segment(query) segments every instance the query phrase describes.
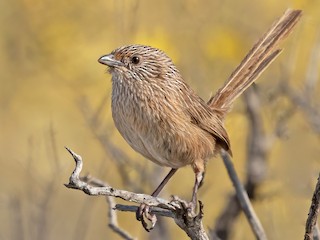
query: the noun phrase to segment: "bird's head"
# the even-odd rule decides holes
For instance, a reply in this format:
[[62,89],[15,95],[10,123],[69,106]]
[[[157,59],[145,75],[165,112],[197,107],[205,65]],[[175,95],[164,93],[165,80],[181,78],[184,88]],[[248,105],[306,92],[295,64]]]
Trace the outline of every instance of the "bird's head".
[[173,75],[179,74],[171,59],[162,51],[158,49],[149,46],[139,45],[130,45],[126,46],[123,46],[116,49],[109,54],[103,56],[98,59],[99,63],[109,66],[109,72],[115,77],[124,77],[128,79],[139,80],[158,79],[162,79],[166,77],[173,77]]

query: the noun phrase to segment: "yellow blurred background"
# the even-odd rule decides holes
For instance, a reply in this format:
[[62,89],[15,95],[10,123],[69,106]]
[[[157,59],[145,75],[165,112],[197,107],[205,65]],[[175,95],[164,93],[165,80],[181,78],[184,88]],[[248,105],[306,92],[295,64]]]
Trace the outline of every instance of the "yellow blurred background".
[[[68,146],[84,158],[84,174],[88,173],[105,181],[115,187],[133,191],[119,175],[112,155],[105,151],[96,134],[104,134],[111,143],[123,150],[132,160],[152,171],[157,167],[131,150],[114,128],[111,116],[110,103],[111,82],[104,66],[98,64],[97,59],[117,47],[126,44],[138,43],[161,48],[171,56],[188,83],[206,100],[215,92],[241,60],[253,44],[288,7],[302,9],[304,13],[302,20],[284,45],[284,52],[261,77],[257,84],[261,92],[265,130],[270,136],[284,108],[290,105],[287,99],[281,97],[271,104],[267,101],[284,78],[297,90],[301,90],[307,78],[311,64],[315,64],[314,78],[319,81],[320,3],[309,0],[259,1],[184,0],[172,1],[100,0],[94,1],[12,0],[0,2],[0,72],[0,175],[1,183],[0,206],[0,239],[121,239],[108,228],[107,207],[104,197],[90,197],[81,192],[68,189],[62,184],[67,182],[75,164],[63,146]],[[259,188],[259,197],[254,206],[270,239],[302,239],[304,232],[304,226],[312,194],[319,170],[319,137],[320,131],[316,132],[305,113],[298,108],[286,124],[286,138],[271,139],[272,147],[269,153],[267,174],[264,182]],[[209,162],[204,188],[200,190],[199,197],[205,204],[205,225],[212,228],[233,189],[221,160],[218,158]],[[226,122],[233,149],[235,165],[241,178],[246,174],[245,162],[246,140],[248,126],[242,101],[240,98]],[[190,168],[180,169],[161,196],[168,198],[173,193],[189,200],[193,182],[193,174]],[[118,213],[120,226],[139,239],[152,239],[135,220],[134,214]],[[232,233],[232,239],[255,239],[245,218],[240,216]],[[131,181],[139,182],[142,192],[151,193],[153,180],[128,169]],[[184,233],[170,220],[165,220],[171,239],[187,239]],[[319,104],[320,87],[318,83],[314,88],[314,96],[309,100]],[[93,114],[102,104],[103,108],[99,113],[99,126],[94,127]],[[165,172],[155,178],[158,183]]]

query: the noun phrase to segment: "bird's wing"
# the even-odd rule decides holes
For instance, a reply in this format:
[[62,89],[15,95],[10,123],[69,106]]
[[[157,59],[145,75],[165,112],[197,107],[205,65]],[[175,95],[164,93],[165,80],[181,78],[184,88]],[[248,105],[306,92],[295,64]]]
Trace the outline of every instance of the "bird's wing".
[[208,107],[208,105],[199,97],[196,99],[188,99],[192,101],[192,104],[186,104],[187,107],[186,110],[190,117],[191,122],[210,134],[216,139],[217,144],[227,151],[231,154],[229,137],[223,125],[221,118],[219,118],[219,113],[216,113]]

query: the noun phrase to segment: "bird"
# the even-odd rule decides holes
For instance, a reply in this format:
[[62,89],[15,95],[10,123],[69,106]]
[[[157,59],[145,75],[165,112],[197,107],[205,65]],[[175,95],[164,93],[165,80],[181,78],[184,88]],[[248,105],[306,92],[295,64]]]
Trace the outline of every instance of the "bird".
[[[106,65],[112,77],[112,95],[111,100],[112,116],[115,125],[121,135],[132,148],[146,158],[161,166],[172,168],[157,188],[151,195],[157,197],[170,178],[181,168],[190,165],[194,171],[195,177],[191,200],[189,205],[191,213],[196,209],[197,201],[197,192],[203,181],[207,161],[224,150],[232,156],[230,140],[224,124],[226,114],[231,110],[234,100],[244,92],[258,77],[263,71],[282,51],[276,47],[279,43],[292,29],[300,15],[299,11],[290,10],[286,16],[279,19],[263,37],[259,40],[221,88],[206,102],[190,87],[170,57],[163,51],[152,46],[137,44],[127,45],[117,48],[110,53],[102,56],[98,59],[99,63]],[[149,207],[142,203],[137,212],[137,219],[143,221],[143,214],[150,220]]]
[[[210,109],[206,102],[197,95],[183,79],[180,73],[169,57],[163,51],[149,46],[139,45],[129,45],[117,49],[110,54],[102,57],[99,61],[109,66],[109,71],[112,75],[112,114],[115,125],[128,144],[135,150],[158,165],[173,168],[167,178],[171,177],[176,170],[187,165],[191,165],[196,175],[195,188],[191,202],[196,204],[196,192],[202,180],[205,169],[205,162],[218,151],[221,147],[230,152],[229,138],[223,124],[221,117],[223,113],[218,109]],[[161,188],[151,195],[157,196]]]

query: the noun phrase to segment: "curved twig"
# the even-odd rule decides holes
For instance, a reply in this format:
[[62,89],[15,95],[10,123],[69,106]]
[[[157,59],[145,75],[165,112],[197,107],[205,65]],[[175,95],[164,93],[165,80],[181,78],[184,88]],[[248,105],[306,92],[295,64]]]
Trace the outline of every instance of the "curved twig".
[[[188,209],[188,203],[181,199],[175,197],[170,201],[145,194],[140,194],[118,189],[102,184],[100,180],[92,181],[92,178],[84,177],[79,177],[83,166],[83,162],[81,156],[77,154],[70,149],[66,148],[76,162],[76,165],[69,179],[69,183],[64,185],[69,188],[80,190],[89,195],[95,196],[102,195],[110,197],[116,197],[130,202],[134,202],[140,204],[144,203],[152,207],[150,212],[158,215],[168,217],[172,217],[178,226],[183,230],[184,230],[189,237],[194,240],[207,240],[209,239],[202,222],[203,214],[203,205],[200,201],[200,212],[196,215],[191,215]],[[114,209],[124,211],[136,211],[136,207],[132,206],[115,205]]]

